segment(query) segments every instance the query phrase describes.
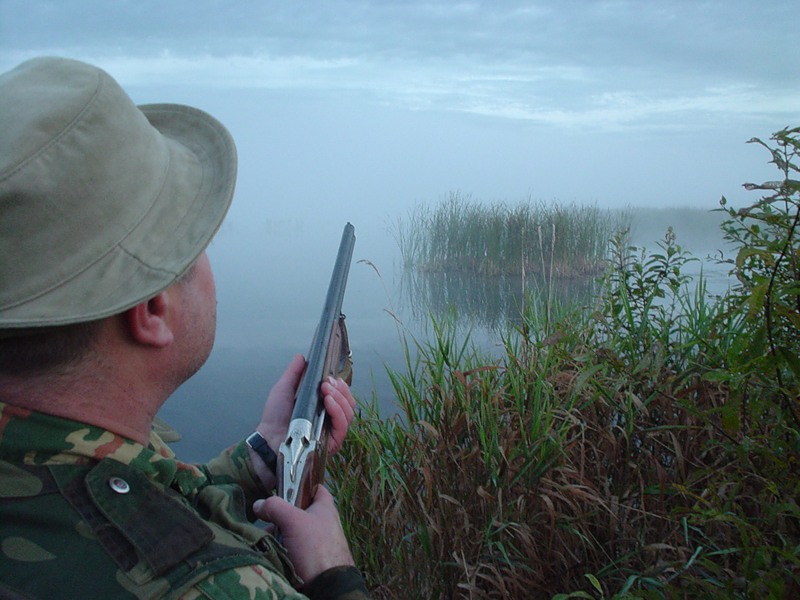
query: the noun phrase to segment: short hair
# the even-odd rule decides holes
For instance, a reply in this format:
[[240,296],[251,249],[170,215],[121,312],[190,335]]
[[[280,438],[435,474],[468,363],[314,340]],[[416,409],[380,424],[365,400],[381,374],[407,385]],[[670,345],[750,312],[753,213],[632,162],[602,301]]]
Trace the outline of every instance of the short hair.
[[103,320],[95,320],[81,323],[60,326],[36,328],[27,328],[18,332],[11,330],[0,331],[0,374],[14,376],[30,376],[55,371],[76,363],[84,358],[96,340]]
[[[54,371],[76,363],[83,359],[96,340],[103,319],[67,325],[23,329],[17,330],[10,329],[0,330],[0,375],[21,376],[31,376]],[[184,285],[193,279],[197,270],[195,261],[173,284]]]
[[192,281],[197,271],[197,265],[198,259],[197,258],[183,274],[178,277],[175,283],[179,285],[184,285]]

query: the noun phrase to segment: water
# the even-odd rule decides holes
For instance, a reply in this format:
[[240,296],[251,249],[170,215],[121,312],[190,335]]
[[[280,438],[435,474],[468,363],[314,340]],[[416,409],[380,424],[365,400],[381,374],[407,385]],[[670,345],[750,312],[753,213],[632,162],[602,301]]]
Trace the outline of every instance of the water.
[[[322,306],[345,220],[312,219],[302,221],[275,219],[259,222],[236,221],[225,226],[209,250],[217,284],[218,300],[218,332],[214,349],[206,365],[170,398],[159,414],[185,438],[173,447],[183,460],[204,461],[251,432],[258,421],[268,391],[295,353],[306,353],[322,310]],[[353,391],[360,400],[367,401],[376,393],[383,411],[393,410],[385,364],[402,365],[403,353],[398,331],[395,289],[394,242],[379,222],[362,227],[355,221],[357,239],[343,306],[354,359]],[[413,323],[404,324],[414,334]]]
[[[240,219],[235,214],[209,249],[218,289],[218,331],[216,345],[206,365],[170,398],[159,414],[184,436],[173,448],[184,461],[205,461],[250,433],[257,423],[268,391],[295,353],[306,353],[321,311],[345,219],[313,217],[302,220],[276,217],[259,220]],[[522,281],[510,277],[487,281],[470,277],[435,274],[407,275],[401,267],[398,247],[383,221],[351,218],[356,228],[356,245],[343,307],[354,358],[353,394],[362,402],[376,398],[383,415],[395,412],[386,366],[402,370],[406,362],[400,333],[424,339],[430,314],[442,315],[452,303],[457,306],[460,321],[470,328],[472,341],[490,351],[500,343],[495,329],[517,312],[522,296]],[[681,225],[677,225],[679,240],[699,257],[714,253],[720,246],[718,230],[704,226],[689,240],[681,240]],[[702,266],[711,291],[719,294],[728,286],[727,268],[705,261]],[[591,281],[574,281],[571,288],[556,288],[562,297],[588,301],[593,290]],[[652,246],[651,241],[663,235],[664,227],[639,227],[633,243]],[[698,274],[702,264],[694,263],[690,269]]]

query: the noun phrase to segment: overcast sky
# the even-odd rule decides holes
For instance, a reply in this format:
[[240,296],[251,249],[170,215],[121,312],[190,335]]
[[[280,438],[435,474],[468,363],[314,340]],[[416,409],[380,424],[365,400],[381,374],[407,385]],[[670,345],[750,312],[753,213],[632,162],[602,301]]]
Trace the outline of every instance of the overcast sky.
[[721,194],[744,199],[741,182],[773,176],[765,154],[745,141],[800,122],[800,47],[795,36],[800,7],[798,0],[453,2],[436,1],[148,0],[0,0],[0,69],[5,70],[28,57],[43,54],[65,55],[96,63],[111,72],[137,101],[179,101],[206,108],[230,127],[238,142],[242,165],[239,196],[246,212],[249,199],[264,193],[295,208],[285,214],[302,219],[322,201],[344,200],[347,211],[374,210],[390,215],[420,202],[435,202],[454,190],[484,201],[556,200],[614,206],[629,205],[714,207]]

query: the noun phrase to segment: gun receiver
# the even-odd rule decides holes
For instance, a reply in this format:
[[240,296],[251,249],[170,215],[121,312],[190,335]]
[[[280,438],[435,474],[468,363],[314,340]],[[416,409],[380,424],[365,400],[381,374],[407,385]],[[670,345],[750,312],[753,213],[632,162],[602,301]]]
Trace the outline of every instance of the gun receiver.
[[290,503],[304,509],[310,504],[315,486],[324,480],[328,440],[328,429],[320,386],[326,377],[331,376],[344,379],[349,385],[352,378],[352,363],[342,304],[355,241],[354,227],[348,222],[344,229],[320,321],[312,340],[304,373],[296,393],[294,407],[286,438],[279,450],[277,467],[278,493]]

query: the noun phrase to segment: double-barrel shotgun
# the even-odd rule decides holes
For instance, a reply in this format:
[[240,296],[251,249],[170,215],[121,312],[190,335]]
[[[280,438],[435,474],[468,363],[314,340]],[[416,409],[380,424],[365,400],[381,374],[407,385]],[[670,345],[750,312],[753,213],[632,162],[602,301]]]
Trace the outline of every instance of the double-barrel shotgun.
[[278,492],[289,503],[304,509],[310,504],[315,487],[324,480],[328,441],[328,429],[320,386],[327,376],[344,379],[350,385],[352,377],[352,359],[342,306],[355,241],[354,226],[348,222],[344,229],[320,321],[313,338],[308,355],[306,368],[296,393],[293,411],[285,440],[280,447],[277,466]]

